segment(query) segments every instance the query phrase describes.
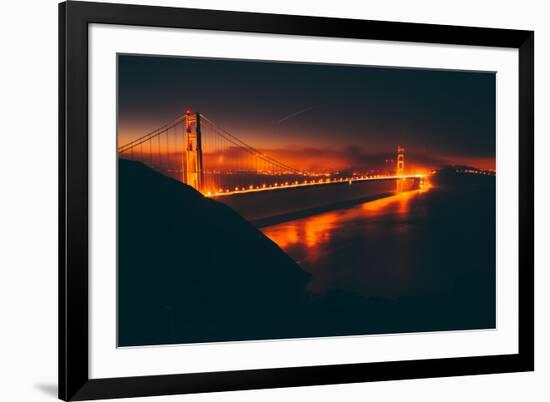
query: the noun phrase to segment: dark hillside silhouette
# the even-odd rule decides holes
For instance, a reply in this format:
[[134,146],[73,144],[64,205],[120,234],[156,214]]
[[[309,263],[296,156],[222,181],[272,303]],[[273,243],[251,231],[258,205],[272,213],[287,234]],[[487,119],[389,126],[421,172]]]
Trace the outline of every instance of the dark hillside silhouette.
[[192,188],[158,174],[140,163],[123,160],[119,161],[118,209],[118,238],[119,346],[241,339],[254,339],[285,335],[293,319],[298,319],[300,308],[309,274],[305,272],[270,240],[236,213],[224,205],[203,196]]

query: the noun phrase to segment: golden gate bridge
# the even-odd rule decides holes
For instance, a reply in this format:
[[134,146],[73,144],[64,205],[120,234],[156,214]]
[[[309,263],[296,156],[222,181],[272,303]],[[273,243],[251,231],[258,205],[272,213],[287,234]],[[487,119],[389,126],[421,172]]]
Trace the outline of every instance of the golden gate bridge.
[[398,145],[395,174],[361,174],[323,173],[307,171],[293,167],[260,151],[219,126],[203,114],[187,111],[183,115],[135,140],[129,142],[117,148],[120,158],[141,162],[166,176],[171,177],[194,188],[204,195],[216,197],[251,192],[282,190],[280,189],[367,181],[396,179],[398,191],[405,179],[422,177],[419,175],[405,175],[405,167],[404,148]]

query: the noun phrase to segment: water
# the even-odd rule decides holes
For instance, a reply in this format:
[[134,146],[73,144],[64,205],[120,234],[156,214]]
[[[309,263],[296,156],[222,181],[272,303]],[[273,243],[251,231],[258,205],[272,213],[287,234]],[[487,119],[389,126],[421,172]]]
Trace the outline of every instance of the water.
[[465,177],[435,177],[433,188],[408,192],[343,209],[263,228],[262,232],[275,242],[305,270],[312,274],[308,290],[321,295],[333,291],[344,291],[370,298],[393,300],[421,297],[435,303],[469,299],[464,306],[464,314],[481,314],[467,310],[471,307],[483,310],[483,321],[490,325],[494,318],[495,274],[495,196],[494,177],[475,178]]

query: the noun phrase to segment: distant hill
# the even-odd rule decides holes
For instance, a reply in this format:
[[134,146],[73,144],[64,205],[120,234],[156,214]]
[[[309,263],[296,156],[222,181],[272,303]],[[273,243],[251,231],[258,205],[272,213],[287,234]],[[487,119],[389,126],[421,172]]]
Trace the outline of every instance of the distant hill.
[[480,171],[481,169],[472,166],[464,165],[447,165],[438,170],[442,171],[451,170],[456,171],[465,170]]
[[137,162],[120,160],[118,176],[118,292],[119,346],[241,339],[258,339],[268,337],[286,336],[294,321],[298,321],[309,276],[275,244],[231,209],[211,199],[206,198],[189,186],[163,176]]

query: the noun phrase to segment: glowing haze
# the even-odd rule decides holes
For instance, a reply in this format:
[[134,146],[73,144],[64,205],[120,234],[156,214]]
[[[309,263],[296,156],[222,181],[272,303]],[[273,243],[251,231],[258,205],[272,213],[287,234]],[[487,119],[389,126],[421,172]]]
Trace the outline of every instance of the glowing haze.
[[247,143],[277,159],[300,169],[336,169],[380,167],[393,161],[397,144],[406,146],[408,168],[431,169],[446,165],[466,165],[486,169],[495,169],[495,73],[472,72],[316,64],[126,55],[118,55],[118,143],[122,145],[172,120],[187,109],[202,113]]

